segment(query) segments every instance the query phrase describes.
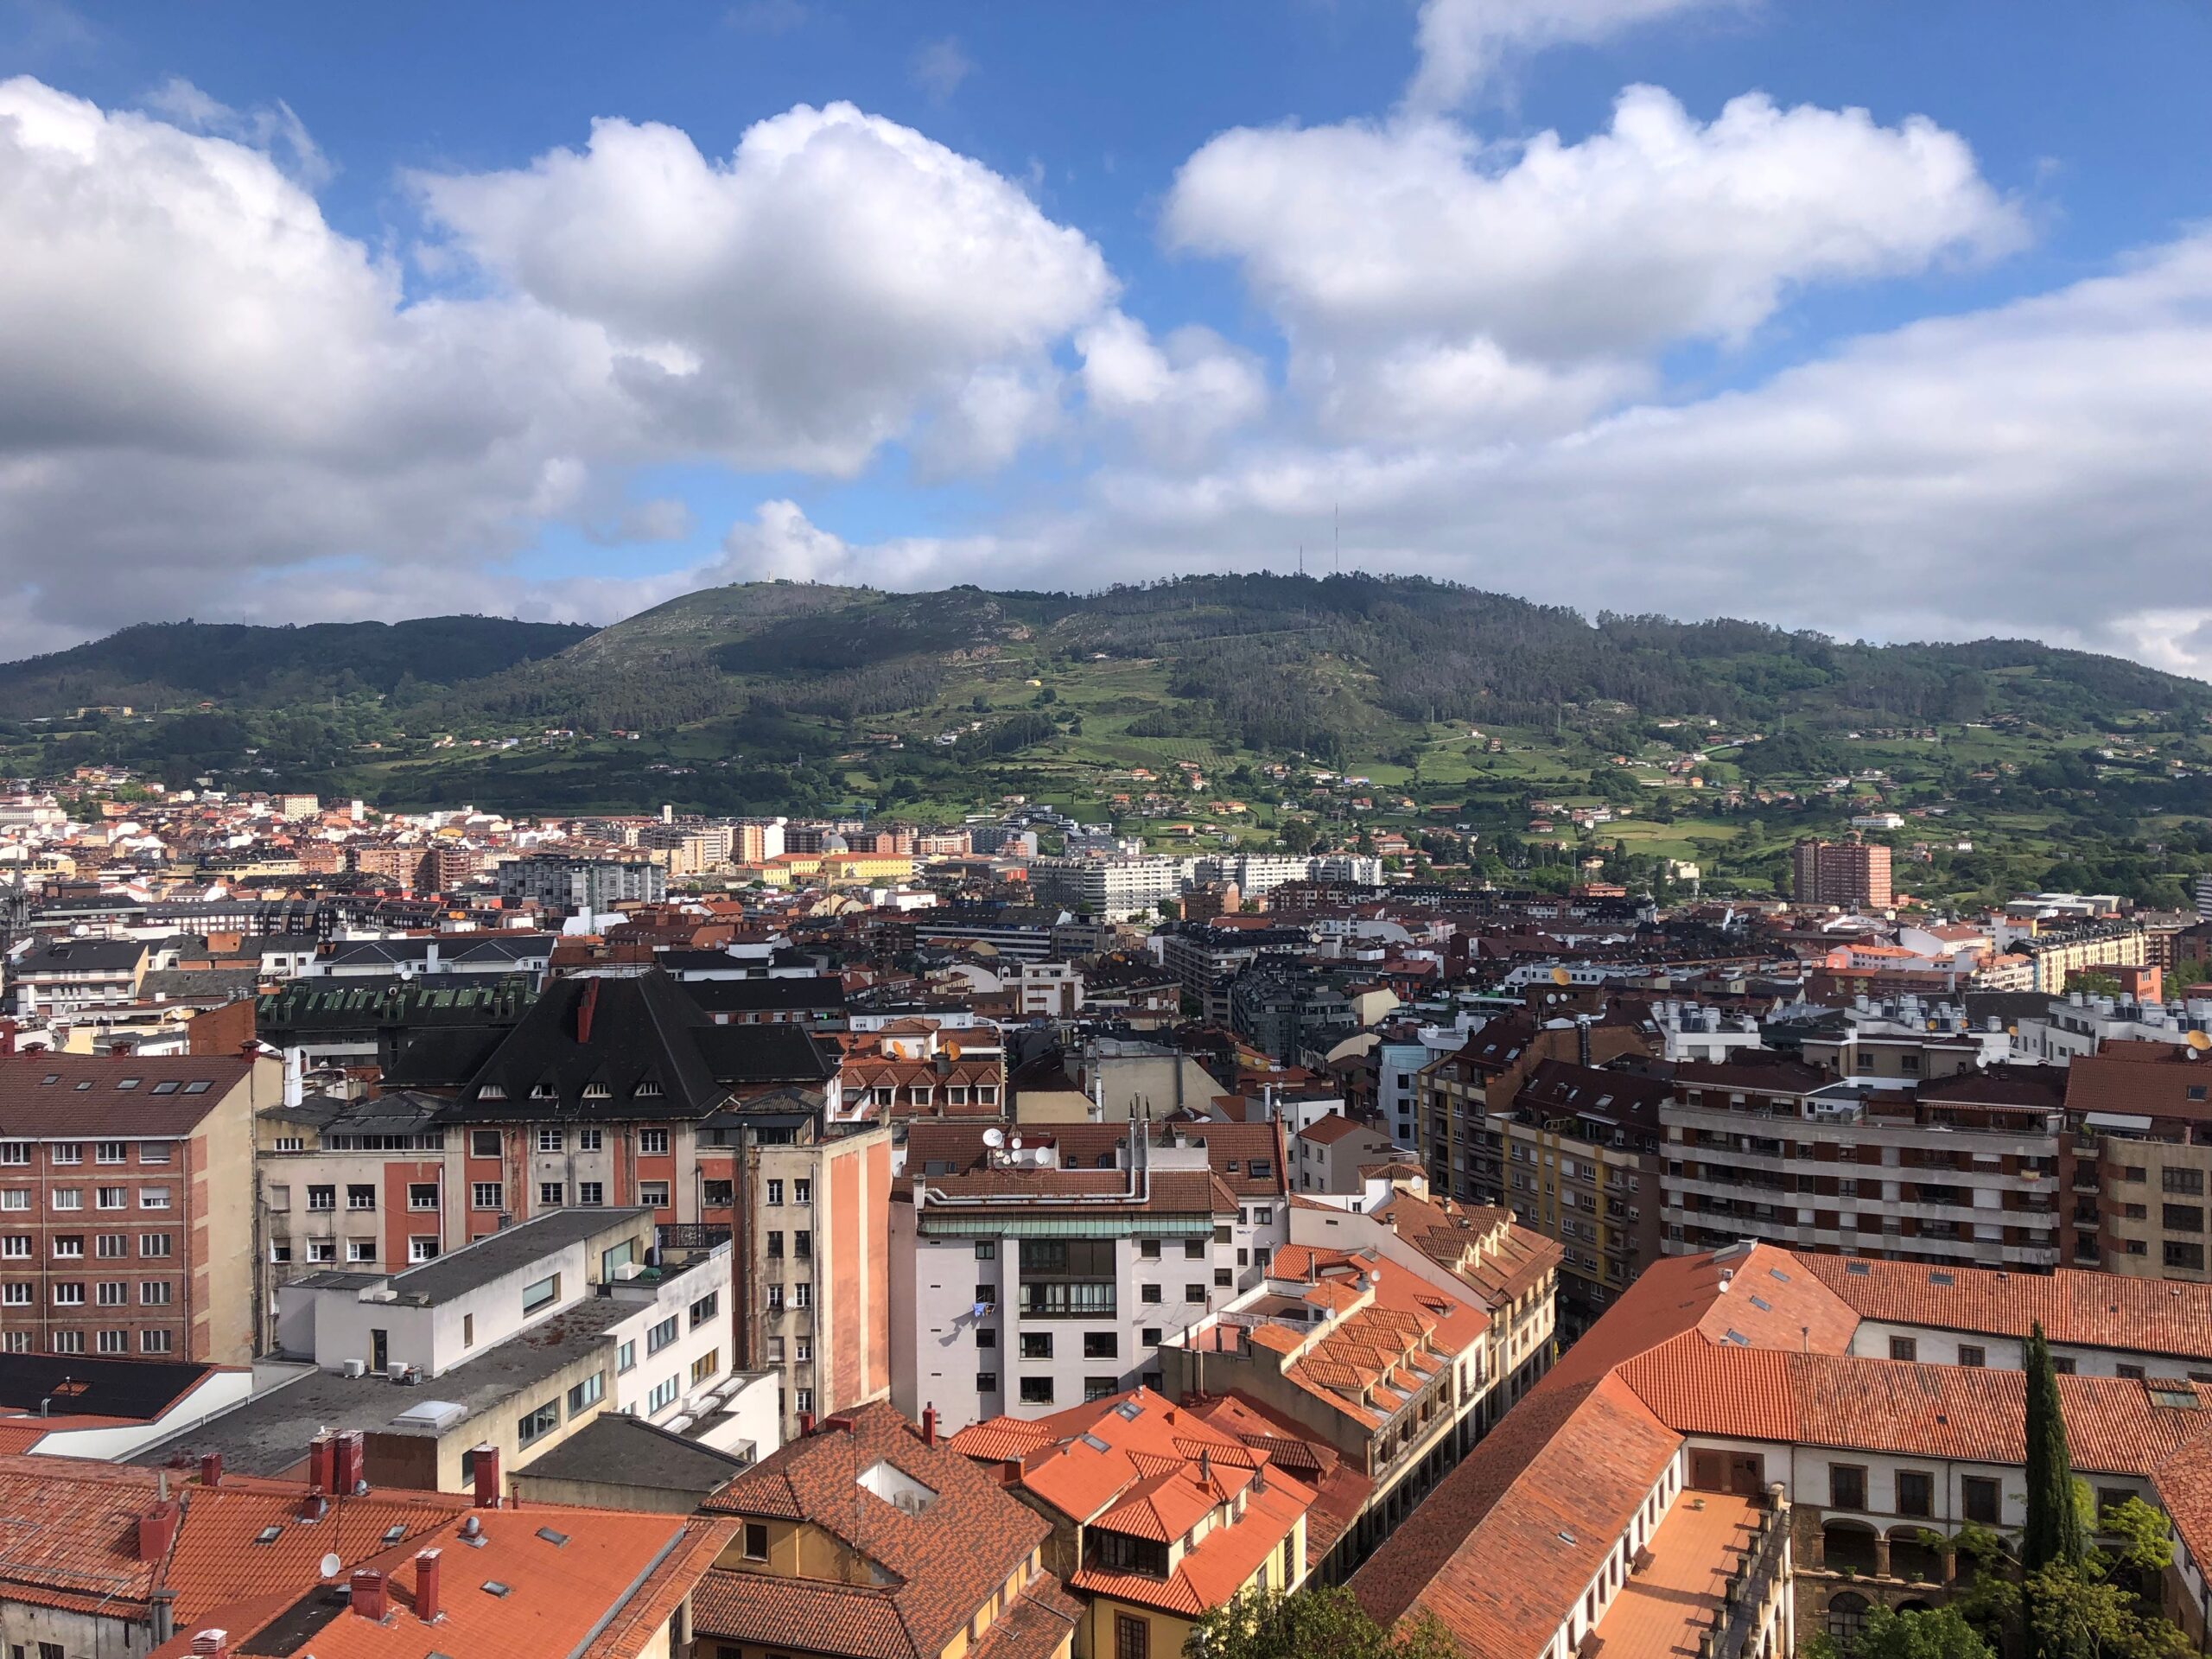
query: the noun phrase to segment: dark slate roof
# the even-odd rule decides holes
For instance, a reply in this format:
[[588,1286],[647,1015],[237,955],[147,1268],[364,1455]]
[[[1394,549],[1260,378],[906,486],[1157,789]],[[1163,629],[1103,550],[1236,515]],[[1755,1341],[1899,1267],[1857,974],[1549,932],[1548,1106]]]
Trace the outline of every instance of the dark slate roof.
[[695,1494],[703,1500],[750,1465],[745,1459],[686,1439],[632,1416],[610,1413],[603,1414],[518,1471],[525,1478],[626,1485]]
[[441,974],[408,978],[355,976],[295,980],[257,1001],[257,1028],[263,1030],[363,1030],[388,1026],[507,1026],[520,1019],[535,995],[526,977]]
[[42,1400],[51,1400],[53,1414],[103,1416],[152,1421],[219,1367],[181,1362],[10,1353],[0,1357],[0,1407],[36,1414]]
[[644,1208],[577,1207],[556,1210],[493,1233],[392,1276],[388,1284],[402,1303],[431,1306],[468,1292],[577,1243],[628,1224],[652,1225],[652,1211]]
[[550,956],[556,937],[546,933],[496,932],[341,942],[334,944],[321,963],[334,967],[372,963],[412,964],[427,962],[433,944],[442,963],[493,967]]
[[139,941],[68,938],[35,944],[12,965],[14,975],[82,973],[126,973],[134,969],[147,954],[147,946]]
[[684,981],[683,993],[709,1014],[764,1012],[844,1012],[848,1003],[842,980],[835,976],[823,976]]
[[585,976],[554,981],[462,1088],[453,1122],[542,1117],[584,1122],[705,1117],[740,1087],[823,1084],[835,1075],[835,1062],[803,1028],[787,1025],[718,1027],[661,970],[633,975]]
[[416,1135],[437,1126],[450,1103],[442,1098],[403,1090],[385,1092],[373,1098],[350,1098],[318,1093],[306,1096],[297,1106],[278,1105],[263,1109],[259,1116],[286,1122],[312,1125],[326,1135]]

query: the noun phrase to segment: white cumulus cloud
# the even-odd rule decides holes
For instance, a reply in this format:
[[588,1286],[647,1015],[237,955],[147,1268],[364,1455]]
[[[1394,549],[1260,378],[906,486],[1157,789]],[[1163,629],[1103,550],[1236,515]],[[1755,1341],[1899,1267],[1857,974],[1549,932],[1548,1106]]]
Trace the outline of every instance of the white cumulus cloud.
[[1419,67],[1407,95],[1410,106],[1433,110],[1457,105],[1482,86],[1507,58],[1560,45],[1590,44],[1671,16],[1743,0],[1422,0],[1417,28]]

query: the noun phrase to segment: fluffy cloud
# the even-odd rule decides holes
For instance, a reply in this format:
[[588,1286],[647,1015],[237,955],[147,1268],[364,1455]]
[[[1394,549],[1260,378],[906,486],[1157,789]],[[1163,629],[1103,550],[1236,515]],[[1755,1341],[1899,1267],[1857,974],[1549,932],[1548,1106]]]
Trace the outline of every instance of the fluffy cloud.
[[1431,110],[1455,105],[1478,87],[1507,56],[1564,44],[1589,44],[1669,16],[1724,3],[1728,0],[1423,0],[1418,22],[1419,68],[1408,92],[1408,103],[1414,108]]
[[752,520],[735,524],[725,537],[721,559],[696,573],[694,586],[773,579],[872,586],[898,589],[927,588],[988,574],[998,550],[992,537],[950,540],[931,537],[905,537],[873,544],[854,544],[813,524],[797,504],[786,499],[762,502]]
[[794,467],[849,476],[933,407],[958,399],[978,371],[1033,372],[1050,347],[1109,300],[1115,285],[1101,254],[1081,233],[1051,222],[1006,179],[910,130],[843,105],[798,109],[753,126],[727,162],[710,162],[682,131],[660,124],[598,120],[585,152],[554,151],[521,171],[416,178],[426,208],[470,257],[537,306],[602,330],[616,353],[615,375],[658,442],[700,448],[744,468]]
[[1549,131],[1502,156],[1455,120],[1421,118],[1305,129],[1234,130],[1208,143],[1183,166],[1166,207],[1165,233],[1179,250],[1237,260],[1252,290],[1279,318],[1294,348],[1292,370],[1341,435],[1370,438],[1428,432],[1450,423],[1580,419],[1646,382],[1646,363],[1681,340],[1739,340],[1767,320],[1797,288],[1916,272],[1942,259],[1990,257],[2020,239],[2020,216],[1981,180],[1965,142],[1921,118],[1885,128],[1862,110],[1783,109],[1756,93],[1732,100],[1712,123],[1698,124],[1663,90],[1634,86],[1620,96],[1610,128],[1571,145]]
[[497,610],[532,603],[497,567],[550,519],[575,522],[596,538],[626,543],[683,533],[666,504],[622,509],[621,474],[638,463],[701,459],[850,475],[885,443],[912,438],[944,469],[999,463],[1059,418],[1054,349],[1111,300],[1113,278],[1087,239],[1045,219],[1014,185],[919,135],[843,106],[797,110],[755,126],[728,162],[711,163],[671,129],[603,122],[586,153],[556,152],[522,171],[415,181],[443,234],[428,296],[411,300],[394,264],[330,227],[296,173],[312,143],[174,84],[156,99],[173,118],[101,108],[25,78],[0,83],[0,654],[55,646],[133,620],[270,603],[258,574],[359,561],[361,578],[296,583],[289,602],[308,615],[385,585],[423,610],[477,599],[480,571]]
[[1143,324],[1116,310],[1078,334],[1074,344],[1082,359],[1081,378],[1088,406],[1100,416],[1127,423],[1143,448],[1156,459],[1189,458],[1224,434],[1260,416],[1268,395],[1264,373],[1250,355],[1235,349],[1211,330],[1193,326],[1174,331],[1156,344]]

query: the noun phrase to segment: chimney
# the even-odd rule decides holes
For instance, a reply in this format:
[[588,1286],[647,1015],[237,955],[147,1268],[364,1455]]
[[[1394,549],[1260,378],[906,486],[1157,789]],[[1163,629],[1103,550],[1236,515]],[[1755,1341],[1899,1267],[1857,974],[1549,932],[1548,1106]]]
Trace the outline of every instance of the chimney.
[[373,1569],[361,1569],[353,1572],[349,1583],[349,1603],[353,1611],[370,1620],[380,1622],[385,1618],[387,1608],[386,1585],[383,1573]]
[[441,1615],[440,1597],[440,1551],[434,1547],[417,1551],[414,1559],[416,1570],[415,1611],[416,1618],[425,1624],[435,1624]]
[[324,1490],[321,1485],[312,1485],[302,1494],[298,1509],[299,1517],[304,1521],[319,1521],[326,1512],[327,1503]]
[[365,1439],[364,1431],[355,1430],[341,1433],[335,1442],[335,1476],[332,1486],[334,1492],[340,1496],[353,1495],[365,1487]]
[[925,1446],[934,1448],[938,1443],[938,1415],[934,1405],[925,1407],[922,1418],[923,1441]]
[[16,1053],[16,1037],[18,1027],[16,1021],[11,1019],[0,1020],[0,1055],[11,1056]]
[[226,1659],[229,1653],[228,1631],[219,1628],[210,1628],[195,1632],[191,1642],[191,1652],[195,1656],[207,1656],[213,1659]]
[[1586,1014],[1579,1017],[1576,1023],[1578,1064],[1585,1069],[1592,1065],[1592,1051],[1589,1018]]
[[175,1502],[164,1499],[137,1516],[137,1556],[141,1561],[157,1562],[164,1558],[175,1539],[180,1519],[180,1507]]
[[113,1041],[108,1045],[108,1054],[113,1058],[127,1058],[130,1052],[130,1045],[121,1041]]
[[318,1433],[310,1441],[310,1465],[308,1479],[311,1486],[323,1492],[332,1491],[335,1484],[335,1437],[327,1429]]
[[799,1415],[799,1431],[802,1438],[811,1436],[815,1431],[816,1421],[814,1414],[810,1412],[802,1412]]
[[200,1462],[200,1480],[204,1486],[217,1486],[220,1484],[223,1470],[223,1459],[220,1452],[204,1453]]
[[578,1006],[576,1019],[576,1042],[581,1046],[589,1045],[591,1029],[601,981],[595,976],[587,980]]
[[499,1509],[500,1503],[500,1475],[499,1453],[496,1446],[481,1443],[472,1450],[471,1456],[473,1460],[475,1507]]

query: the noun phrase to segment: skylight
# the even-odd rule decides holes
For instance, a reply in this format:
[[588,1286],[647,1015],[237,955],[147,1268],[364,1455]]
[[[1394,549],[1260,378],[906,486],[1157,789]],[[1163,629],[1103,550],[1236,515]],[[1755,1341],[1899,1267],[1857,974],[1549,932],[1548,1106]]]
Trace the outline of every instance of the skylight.
[[1947,1272],[1935,1271],[1929,1274],[1929,1283],[1932,1286],[1943,1287],[1951,1286],[1955,1282],[1954,1274]]
[[1787,1273],[1777,1268],[1770,1267],[1768,1270],[1770,1276],[1778,1281],[1785,1283],[1790,1282],[1789,1276]]
[[1869,1265],[1863,1262],[1853,1261],[1846,1262],[1846,1270],[1848,1274],[1859,1276],[1869,1276],[1871,1270]]
[[1732,1328],[1726,1332],[1724,1340],[1730,1343],[1748,1347],[1750,1344],[1747,1338]]
[[1751,1305],[1763,1312],[1772,1312],[1772,1305],[1754,1293],[1750,1298]]

